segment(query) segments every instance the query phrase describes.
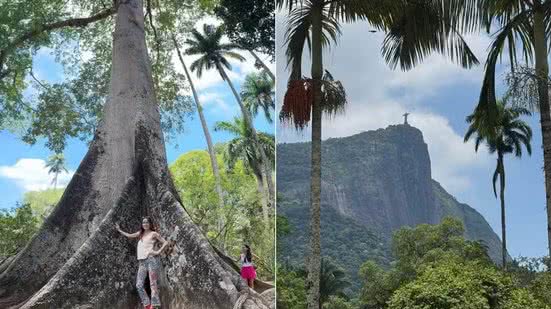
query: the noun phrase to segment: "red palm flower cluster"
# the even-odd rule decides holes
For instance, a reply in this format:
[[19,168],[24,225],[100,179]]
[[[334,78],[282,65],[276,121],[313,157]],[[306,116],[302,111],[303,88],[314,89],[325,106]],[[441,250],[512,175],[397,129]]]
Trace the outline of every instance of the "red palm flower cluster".
[[282,109],[280,113],[280,120],[283,122],[291,121],[297,129],[303,129],[307,125],[311,118],[311,111],[314,100],[312,79],[300,79],[298,80],[293,80],[289,82],[288,88],[284,98]]

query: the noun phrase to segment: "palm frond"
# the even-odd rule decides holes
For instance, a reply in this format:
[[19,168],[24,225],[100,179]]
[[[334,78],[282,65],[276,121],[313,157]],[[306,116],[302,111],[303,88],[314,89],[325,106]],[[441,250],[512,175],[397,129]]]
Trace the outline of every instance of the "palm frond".
[[335,81],[333,77],[330,72],[326,70],[323,79],[321,92],[322,90],[322,108],[324,113],[329,116],[341,113],[343,113],[347,103],[347,99],[346,92],[343,85],[340,81]]
[[484,141],[490,153],[497,153],[498,156],[496,169],[492,178],[493,184],[494,194],[497,198],[496,182],[499,174],[504,173],[503,156],[509,153],[513,154],[517,157],[522,157],[523,145],[529,155],[531,152],[531,145],[532,131],[526,122],[519,118],[530,113],[525,108],[510,107],[507,101],[501,101],[496,103],[496,117],[492,122],[487,119],[491,116],[483,110],[476,110],[467,119],[470,125],[465,137],[466,142],[471,136],[476,135],[475,150],[477,150],[479,145]]
[[288,26],[286,32],[286,40],[285,44],[287,45],[286,56],[288,61],[287,66],[291,66],[291,73],[290,80],[297,80],[302,78],[301,68],[302,66],[302,57],[305,44],[310,45],[309,29],[311,28],[311,18],[309,8],[308,6],[296,8],[290,13],[289,17]]
[[[527,60],[532,58],[532,48],[529,39],[529,19],[531,15],[531,11],[525,11],[515,17],[497,33],[490,49],[485,67],[485,71],[482,88],[477,107],[478,111],[485,111],[489,116],[488,121],[492,122],[496,121],[497,116],[495,86],[495,74],[496,66],[506,42],[512,46],[516,46],[515,40],[509,41],[512,37],[518,36],[522,43],[525,56]],[[516,59],[513,59],[512,67],[516,66]]]
[[385,60],[393,69],[399,66],[403,70],[409,70],[421,62],[429,55],[434,52],[445,55],[465,68],[469,68],[480,63],[461,35],[460,27],[453,23],[449,16],[443,14],[441,5],[436,1],[419,1],[417,2],[409,2],[404,6],[400,15],[395,17],[392,24],[388,25],[388,32],[383,42],[382,53]]
[[219,132],[219,131],[223,131],[236,135],[241,135],[242,131],[240,125],[241,120],[238,118],[234,118],[234,122],[220,121],[216,122],[214,127],[214,131]]
[[230,58],[235,59],[241,62],[245,61],[247,59],[240,54],[236,52],[232,51],[226,51],[221,54],[226,58]]
[[305,4],[303,3],[310,0],[276,0],[276,7],[279,9],[287,9],[289,12],[293,10],[296,7]]

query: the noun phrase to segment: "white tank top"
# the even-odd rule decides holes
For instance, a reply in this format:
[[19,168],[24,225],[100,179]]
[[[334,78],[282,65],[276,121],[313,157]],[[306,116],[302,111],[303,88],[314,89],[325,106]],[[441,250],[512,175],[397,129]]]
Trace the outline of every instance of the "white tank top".
[[245,261],[245,255],[243,254],[241,254],[241,260],[240,258],[241,266],[244,267],[248,267],[253,266],[253,265],[252,261]]
[[137,250],[137,259],[139,260],[146,259],[151,251],[153,251],[154,245],[156,241],[152,236],[151,234],[148,234],[147,237],[143,237],[138,241]]

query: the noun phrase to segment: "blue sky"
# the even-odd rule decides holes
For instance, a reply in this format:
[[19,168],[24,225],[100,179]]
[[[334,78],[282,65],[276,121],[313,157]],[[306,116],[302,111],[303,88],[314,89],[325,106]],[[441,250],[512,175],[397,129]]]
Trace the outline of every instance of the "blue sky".
[[[44,162],[51,153],[42,142],[34,146],[30,146],[20,141],[19,134],[2,130],[0,134],[0,144],[3,150],[0,154],[0,196],[4,197],[0,201],[0,208],[12,208],[21,200],[25,191],[41,189],[50,187],[51,177],[44,166]],[[214,71],[206,71],[200,80],[192,73],[204,110],[206,119],[214,142],[223,142],[233,138],[229,134],[221,132],[214,132],[213,127],[215,122],[224,120],[230,121],[236,116],[240,116],[240,110],[229,88]],[[196,114],[186,120],[184,132],[175,137],[166,147],[168,163],[172,162],[182,154],[191,150],[200,149],[206,149],[206,144],[198,116]],[[62,67],[55,62],[54,58],[47,49],[38,53],[34,60],[33,70],[39,79],[51,82],[60,82],[64,77]],[[60,175],[60,184],[64,185],[69,181],[72,173],[76,170],[87,150],[87,144],[77,139],[70,139],[65,154],[69,173]],[[247,60],[243,63],[232,62],[234,71],[230,75],[238,91],[246,74],[256,70],[252,58],[248,53],[242,52]],[[259,115],[255,120],[256,129],[274,134],[274,125],[267,123],[263,115]],[[260,55],[272,69],[276,68],[268,62],[269,57],[265,55]],[[189,65],[194,58],[185,56],[185,60]],[[211,18],[197,23],[207,22],[214,23]],[[29,89],[25,95],[32,95],[33,91]],[[177,61],[176,67],[183,73]]]
[[[431,56],[416,68],[408,72],[390,69],[384,62],[380,52],[383,35],[379,33],[370,33],[371,28],[365,22],[343,26],[341,36],[337,45],[324,53],[324,64],[334,77],[342,82],[347,92],[349,102],[345,114],[324,120],[323,138],[349,136],[362,131],[382,128],[403,122],[403,112],[410,112],[409,123],[422,131],[431,157],[432,177],[461,202],[468,204],[482,214],[500,236],[500,217],[499,202],[493,195],[491,179],[495,166],[495,158],[489,155],[483,147],[475,154],[473,143],[463,143],[463,136],[467,128],[465,117],[472,112],[478,100],[483,72],[483,64],[468,71],[438,55]],[[508,156],[505,161],[507,180],[506,192],[508,235],[508,250],[514,256],[542,256],[547,254],[547,242],[543,161],[539,113],[526,119],[535,133],[532,142],[533,154],[519,160]],[[276,15],[277,65],[277,102],[281,103],[288,76],[282,43],[285,26],[282,15]],[[487,35],[471,35],[465,37],[481,62],[485,61],[490,40]],[[309,131],[298,134],[291,128],[277,125],[277,142],[288,142],[309,140]],[[505,63],[499,67],[497,80],[503,92],[501,82],[508,67]],[[304,61],[304,74],[309,74],[308,61]]]

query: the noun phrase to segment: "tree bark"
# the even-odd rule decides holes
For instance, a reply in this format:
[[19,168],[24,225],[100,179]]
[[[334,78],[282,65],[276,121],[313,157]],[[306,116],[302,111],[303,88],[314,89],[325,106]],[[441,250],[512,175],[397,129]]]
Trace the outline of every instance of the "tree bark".
[[250,49],[248,50],[255,59],[257,63],[259,63],[263,68],[265,72],[269,75],[273,82],[274,81],[275,83],[275,75],[271,71],[266,65],[258,56],[252,49]]
[[256,172],[254,172],[257,184],[257,190],[259,193],[261,197],[262,210],[263,214],[263,218],[267,223],[269,219],[268,207],[267,203],[263,177],[262,175]]
[[222,183],[220,175],[219,168],[214,147],[212,143],[212,139],[204,116],[202,107],[199,100],[197,93],[186,65],[184,61],[179,47],[176,38],[172,35],[172,39],[176,49],[179,60],[183,68],[190,85],[201,123],[207,144],[208,151],[215,180],[215,188],[217,193],[219,197],[219,207],[222,209],[224,206],[224,195],[221,183]]
[[265,152],[260,143],[256,130],[252,121],[252,117],[249,111],[242,102],[240,97],[228,76],[223,68],[219,67],[218,69],[221,73],[222,76],[226,81],[230,87],[235,98],[239,105],[243,115],[245,121],[250,128],[257,152],[261,155],[261,164],[263,176],[268,187],[268,194],[269,204],[272,205],[274,204],[274,198],[275,194],[272,176],[272,168],[267,157]]
[[[172,244],[162,259],[163,267],[160,278],[162,308],[267,308],[264,298],[247,288],[237,273],[217,255],[197,226],[192,221],[181,204],[168,170],[158,107],[154,91],[150,65],[145,42],[142,0],[128,0],[119,4],[113,36],[113,49],[110,94],[104,109],[104,113],[89,149],[58,204],[29,244],[5,267],[0,275],[0,308],[135,308],[140,306],[134,285],[137,268],[135,243],[120,235],[113,227],[119,221],[124,229],[139,229],[142,215],[152,216],[160,233]],[[244,304],[240,307],[234,306],[238,301]]]
[[321,82],[323,71],[322,48],[322,1],[317,0],[313,2],[312,12],[312,64],[311,71],[313,82],[314,99],[312,109],[311,176],[311,197],[310,220],[310,251],[307,265],[308,269],[307,286],[308,289],[307,296],[308,309],[318,309],[320,301],[320,279],[321,257],[320,230],[320,211],[321,189],[321,148],[322,126],[321,89]]
[[502,265],[504,270],[508,269],[507,268],[507,253],[506,230],[506,224],[505,201],[505,175],[504,160],[503,155],[500,154],[498,160],[499,160],[500,176],[500,195],[501,217],[501,222],[502,244]]
[[544,170],[546,194],[547,226],[549,256],[551,256],[551,119],[547,81],[549,73],[547,54],[547,44],[545,34],[544,13],[538,0],[534,3],[535,7],[534,18],[534,41],[535,61],[536,73],[538,77],[538,96],[540,108],[540,119],[542,134],[542,140],[544,160]]

